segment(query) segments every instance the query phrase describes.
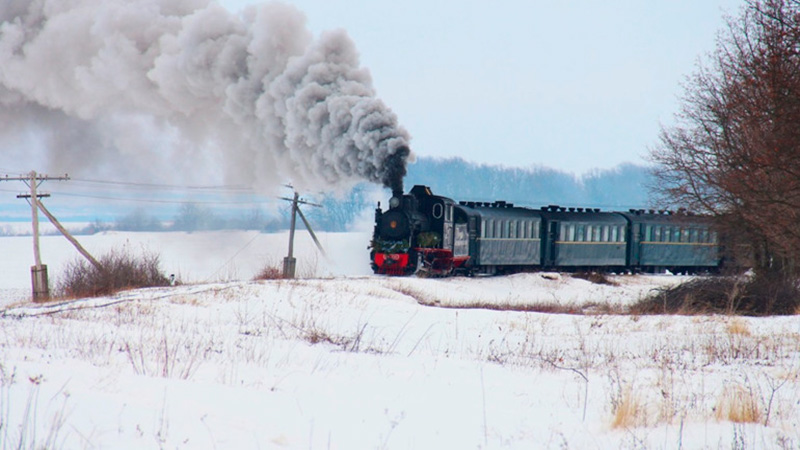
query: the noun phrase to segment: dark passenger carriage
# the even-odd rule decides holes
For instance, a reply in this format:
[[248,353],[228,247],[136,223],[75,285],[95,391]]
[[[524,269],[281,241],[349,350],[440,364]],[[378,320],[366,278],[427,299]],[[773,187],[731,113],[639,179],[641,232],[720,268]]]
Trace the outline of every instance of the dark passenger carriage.
[[604,268],[609,269],[622,268],[627,265],[626,231],[628,222],[620,213],[601,212],[597,209],[587,208],[567,208],[555,206],[542,207],[545,242],[543,249],[543,266],[547,268],[563,268],[582,269]]
[[711,229],[710,218],[680,213],[672,213],[638,210],[633,210],[623,214],[630,223],[631,239],[629,265],[642,271],[654,272],[666,269],[679,272],[693,272],[699,270],[709,270],[718,268],[720,264],[718,241],[716,232]]
[[457,223],[459,216],[464,217],[469,235],[469,259],[468,267],[480,267],[482,272],[491,273],[532,266],[539,266],[541,261],[541,217],[538,211],[526,208],[521,208],[505,202],[461,202],[457,208]]

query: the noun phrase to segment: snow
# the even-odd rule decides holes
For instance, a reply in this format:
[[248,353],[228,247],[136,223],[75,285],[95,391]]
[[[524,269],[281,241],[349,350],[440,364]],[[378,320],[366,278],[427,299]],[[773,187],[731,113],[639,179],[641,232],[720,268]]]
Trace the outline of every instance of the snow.
[[[30,304],[31,237],[0,237],[5,254],[0,274],[0,448],[293,448],[796,448],[800,443],[800,324],[796,317],[749,318],[720,316],[634,316],[591,313],[598,303],[621,307],[646,296],[654,289],[686,280],[675,276],[611,276],[612,284],[597,284],[565,274],[533,273],[502,277],[433,279],[377,277],[369,274],[366,233],[321,234],[329,260],[317,254],[307,236],[298,234],[297,251],[300,280],[250,280],[263,265],[278,265],[286,250],[286,233],[218,232],[210,233],[106,233],[79,239],[95,255],[123,244],[134,251],[158,252],[166,273],[177,273],[183,284],[174,287],[133,290],[102,298]],[[52,280],[76,252],[64,239],[45,237],[41,249]],[[511,310],[539,305],[559,305],[589,314],[552,314]],[[745,410],[757,417],[754,422],[732,422],[726,413]],[[742,406],[730,406],[734,400],[750,400]]]

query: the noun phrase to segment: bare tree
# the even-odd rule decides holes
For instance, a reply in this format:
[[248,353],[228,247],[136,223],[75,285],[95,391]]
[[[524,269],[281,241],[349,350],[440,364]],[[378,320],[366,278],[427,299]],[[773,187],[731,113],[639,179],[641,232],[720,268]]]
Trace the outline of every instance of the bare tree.
[[737,17],[728,17],[726,28],[719,33],[716,50],[686,82],[681,111],[676,125],[662,130],[659,145],[651,151],[651,159],[658,164],[655,174],[662,203],[682,204],[720,217],[720,227],[728,236],[737,236],[747,243],[748,253],[757,269],[794,273],[795,255],[800,254],[800,0],[748,0]]

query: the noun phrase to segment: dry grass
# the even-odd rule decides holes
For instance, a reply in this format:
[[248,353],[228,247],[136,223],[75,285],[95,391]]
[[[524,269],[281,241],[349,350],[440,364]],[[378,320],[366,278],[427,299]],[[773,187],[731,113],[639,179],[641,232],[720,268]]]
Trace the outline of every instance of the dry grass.
[[646,425],[646,412],[642,401],[633,391],[630,387],[623,390],[621,397],[614,405],[611,425],[612,429],[626,429]]
[[763,419],[761,410],[755,394],[750,390],[746,389],[739,385],[727,386],[723,391],[718,400],[715,409],[715,416],[717,420],[739,423],[760,423]]
[[726,331],[730,334],[740,336],[747,337],[751,336],[751,332],[747,323],[743,320],[739,318],[732,318],[728,323],[726,327]]
[[592,283],[597,284],[614,286],[618,286],[620,284],[615,281],[609,278],[605,273],[599,272],[577,272],[570,275],[574,278],[583,279]]

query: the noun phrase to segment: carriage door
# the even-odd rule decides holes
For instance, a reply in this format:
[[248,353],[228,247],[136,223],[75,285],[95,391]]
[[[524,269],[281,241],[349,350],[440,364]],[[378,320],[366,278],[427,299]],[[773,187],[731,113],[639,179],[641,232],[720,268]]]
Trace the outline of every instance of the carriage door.
[[546,266],[555,266],[557,262],[557,241],[559,236],[560,222],[556,221],[548,221],[547,238],[545,241],[547,247],[544,249],[545,255],[543,261]]
[[453,224],[453,209],[454,209],[452,204],[445,204],[444,207],[443,234],[442,248],[452,250],[453,248],[454,229]]
[[458,223],[454,225],[454,235],[455,235],[453,247],[453,252],[454,256],[467,256],[469,253],[469,235],[467,225],[466,223]]

